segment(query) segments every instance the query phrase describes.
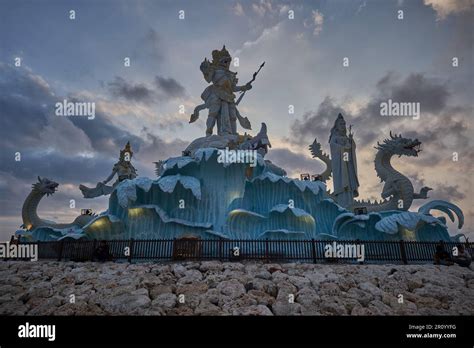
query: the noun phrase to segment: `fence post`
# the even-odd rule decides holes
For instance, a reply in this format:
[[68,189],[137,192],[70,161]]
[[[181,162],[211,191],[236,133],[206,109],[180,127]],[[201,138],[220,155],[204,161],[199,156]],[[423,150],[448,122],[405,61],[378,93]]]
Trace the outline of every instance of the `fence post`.
[[[442,250],[444,251],[448,251],[446,249],[446,246],[444,240],[439,240],[439,244],[442,246]],[[450,255],[452,255],[451,253]]]
[[222,263],[223,259],[223,242],[221,237],[219,240],[219,259]]
[[58,254],[58,261],[61,261],[63,255],[64,243],[64,239],[60,241],[59,249]]
[[315,243],[316,243],[314,239],[315,238],[311,239],[312,251],[313,263],[317,263],[316,254],[316,250]]
[[268,238],[266,238],[265,243],[265,262],[268,262]]
[[175,251],[178,251],[175,248],[176,237],[175,236],[171,242],[171,260],[173,260],[177,257],[179,256],[177,255],[175,255]]
[[132,260],[133,248],[134,244],[134,240],[132,237],[129,242],[129,252],[128,261],[130,264]]
[[[359,247],[360,249],[361,241],[360,239],[356,239],[356,247]],[[365,260],[367,260],[366,256],[364,255],[364,261],[360,261],[356,260],[359,265],[363,264]],[[365,255],[365,243],[364,245],[364,253]]]
[[400,240],[399,242],[400,246],[400,252],[402,261],[405,265],[408,264],[406,253],[404,240]]
[[93,261],[95,253],[95,251],[97,247],[97,239],[94,239],[93,242],[92,254],[90,258],[91,261]]

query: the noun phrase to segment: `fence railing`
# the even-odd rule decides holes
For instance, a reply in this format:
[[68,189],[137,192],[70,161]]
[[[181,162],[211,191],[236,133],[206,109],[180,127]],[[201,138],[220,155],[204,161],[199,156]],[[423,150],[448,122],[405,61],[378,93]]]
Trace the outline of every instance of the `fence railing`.
[[[327,254],[329,247],[334,248],[334,241],[316,240],[231,240],[171,239],[137,240],[129,240],[109,240],[104,243],[96,240],[84,241],[39,242],[31,244],[38,244],[38,258],[71,261],[89,261],[99,258],[97,251],[99,247],[108,250],[108,259],[118,261],[155,261],[192,260],[196,261],[209,260],[234,261],[249,260],[259,260],[269,262],[355,263],[360,262],[356,253],[351,257],[346,252],[363,251],[363,263],[399,263],[404,264],[426,262],[432,262],[437,244],[442,244],[445,251],[450,253],[460,243],[450,242],[381,241],[368,241],[354,240],[336,241],[336,247],[335,253]],[[474,250],[474,243],[462,243],[472,256]],[[342,248],[343,254],[337,254],[337,248]]]

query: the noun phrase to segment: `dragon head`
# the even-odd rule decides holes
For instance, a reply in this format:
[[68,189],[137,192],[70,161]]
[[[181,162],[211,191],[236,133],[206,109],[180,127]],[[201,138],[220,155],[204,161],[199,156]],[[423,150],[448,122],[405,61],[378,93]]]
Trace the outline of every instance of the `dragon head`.
[[388,151],[396,155],[403,156],[418,156],[418,153],[422,151],[421,146],[421,142],[417,139],[413,139],[402,137],[402,134],[394,135],[390,131],[390,139],[386,139],[381,143],[377,142],[377,146],[374,147],[378,150],[383,150]]
[[38,192],[42,194],[46,194],[47,196],[51,195],[55,193],[59,184],[51,180],[46,178],[42,178],[38,176],[38,182],[34,184],[33,185],[33,190]]

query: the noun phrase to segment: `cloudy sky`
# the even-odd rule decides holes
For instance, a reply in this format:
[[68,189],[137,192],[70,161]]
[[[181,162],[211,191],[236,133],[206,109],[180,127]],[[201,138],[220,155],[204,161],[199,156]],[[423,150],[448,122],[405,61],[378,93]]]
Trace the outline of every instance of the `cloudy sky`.
[[[390,130],[422,140],[424,148],[419,158],[396,158],[393,166],[413,180],[416,191],[425,185],[432,187],[431,198],[445,199],[460,205],[466,214],[465,234],[474,230],[472,167],[474,156],[472,123],[473,107],[473,10],[471,0],[309,1],[228,0],[172,1],[52,1],[0,0],[0,241],[7,238],[21,225],[21,207],[38,175],[53,179],[60,184],[58,193],[41,201],[39,212],[40,217],[59,222],[71,222],[83,207],[101,211],[107,208],[107,198],[82,199],[78,184],[94,185],[108,176],[121,148],[129,140],[135,152],[134,163],[140,175],[154,177],[154,161],[179,155],[191,140],[204,134],[205,113],[194,125],[186,123],[206,84],[198,67],[202,60],[224,44],[239,62],[233,69],[244,84],[264,60],[266,65],[241,104],[241,113],[249,118],[257,132],[261,122],[266,122],[273,148],[267,157],[285,168],[291,177],[303,172],[319,173],[324,166],[311,158],[307,147],[317,137],[326,149],[329,130],[338,112],[344,113],[348,125],[352,123],[357,147],[361,198],[379,198],[382,187],[376,177],[373,164],[376,141],[387,137]],[[54,104],[64,99],[96,102],[96,119],[54,116]],[[420,103],[421,119],[380,117],[380,103],[389,100]],[[76,199],[76,209],[69,208],[69,199]],[[125,57],[130,58],[130,67],[123,66]],[[349,58],[349,67],[342,66],[344,57]],[[453,161],[453,152],[459,153],[459,161]],[[21,152],[21,161],[15,161],[16,152]],[[15,58],[21,58],[21,66],[15,66]],[[453,57],[457,57],[459,64],[453,68]],[[75,19],[70,19],[70,10],[75,11]],[[289,105],[293,105],[295,113],[289,113]],[[179,112],[182,104],[185,114]]]

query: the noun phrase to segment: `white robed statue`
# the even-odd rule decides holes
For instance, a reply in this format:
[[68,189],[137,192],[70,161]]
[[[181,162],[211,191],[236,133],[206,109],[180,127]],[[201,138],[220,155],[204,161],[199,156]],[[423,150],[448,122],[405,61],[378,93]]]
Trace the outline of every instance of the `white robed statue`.
[[347,136],[346,123],[341,113],[339,114],[331,131],[329,141],[330,146],[334,195],[338,204],[346,208],[350,209],[353,202],[353,198],[359,195],[358,191],[359,183],[357,173],[356,147],[350,127],[349,132]]

